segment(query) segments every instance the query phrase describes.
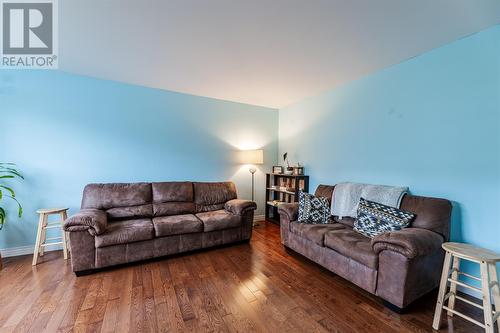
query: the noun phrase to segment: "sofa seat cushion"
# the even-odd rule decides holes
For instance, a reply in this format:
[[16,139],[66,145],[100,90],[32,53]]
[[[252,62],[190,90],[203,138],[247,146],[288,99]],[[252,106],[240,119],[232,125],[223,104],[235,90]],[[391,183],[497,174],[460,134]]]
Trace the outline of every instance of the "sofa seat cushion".
[[241,217],[237,215],[232,214],[222,209],[223,210],[218,210],[200,213],[196,214],[196,215],[202,222],[204,226],[204,231],[207,232],[218,230],[221,230],[233,228],[241,226]]
[[343,225],[337,223],[329,224],[310,224],[295,222],[290,222],[290,230],[291,232],[309,240],[315,243],[320,246],[324,246],[324,242],[325,234],[330,231],[345,228]]
[[378,268],[378,255],[372,250],[371,243],[371,239],[362,235],[350,228],[344,226],[344,228],[330,231],[326,234],[324,242],[326,247],[330,248],[341,254],[375,270]]
[[154,233],[152,220],[148,218],[143,219],[135,219],[119,221],[108,223],[106,230],[104,233],[95,237],[95,246],[98,248],[115,245],[131,243],[133,242],[149,240],[154,238]]
[[155,232],[155,236],[159,237],[175,235],[193,233],[199,232],[203,232],[203,223],[197,217],[192,214],[186,214],[182,215],[165,216],[153,218],[153,224]]

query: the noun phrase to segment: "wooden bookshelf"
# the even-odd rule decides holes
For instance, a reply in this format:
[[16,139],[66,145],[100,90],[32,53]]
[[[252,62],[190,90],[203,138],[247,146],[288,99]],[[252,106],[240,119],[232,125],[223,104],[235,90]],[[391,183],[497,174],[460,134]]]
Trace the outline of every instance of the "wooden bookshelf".
[[266,176],[266,203],[265,216],[266,220],[274,223],[279,224],[280,219],[278,211],[278,207],[279,203],[285,203],[298,202],[299,191],[308,192],[309,184],[309,176],[301,175],[291,175],[267,173]]

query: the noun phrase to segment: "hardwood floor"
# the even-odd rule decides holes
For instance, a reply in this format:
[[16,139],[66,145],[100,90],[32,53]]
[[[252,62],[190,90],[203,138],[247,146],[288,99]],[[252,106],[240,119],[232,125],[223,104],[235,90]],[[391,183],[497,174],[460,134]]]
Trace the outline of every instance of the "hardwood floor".
[[[0,332],[209,332],[384,332],[430,332],[436,293],[428,295],[409,308],[408,314],[399,315],[385,308],[378,299],[297,254],[287,254],[279,240],[279,228],[273,224],[262,222],[256,227],[250,243],[211,250],[114,269],[78,278],[71,272],[70,263],[63,260],[61,251],[47,253],[36,267],[31,266],[31,255],[4,259],[4,268],[0,273]],[[442,332],[483,332],[480,328],[455,316],[443,325]],[[457,304],[463,312],[481,321],[481,313]]]

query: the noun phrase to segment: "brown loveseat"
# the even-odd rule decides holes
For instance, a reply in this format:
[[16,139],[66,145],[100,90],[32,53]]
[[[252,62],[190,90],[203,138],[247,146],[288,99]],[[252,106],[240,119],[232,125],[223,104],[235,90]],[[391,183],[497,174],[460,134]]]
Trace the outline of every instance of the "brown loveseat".
[[157,183],[91,184],[84,188],[81,211],[65,220],[64,229],[69,232],[72,269],[78,275],[91,272],[95,269],[204,248],[241,241],[246,241],[251,238],[253,217],[256,204],[251,201],[237,199],[235,185],[230,182],[211,183],[191,182],[161,182]]
[[[354,219],[345,217],[340,220],[333,216],[338,223],[328,224],[311,224],[297,223],[298,203],[279,204],[281,239],[283,244],[369,292],[382,298],[387,306],[397,311],[401,311],[410,303],[438,286],[444,255],[441,244],[449,238],[450,219],[452,206],[448,200],[409,195],[402,198],[401,209],[415,213],[416,217],[410,227],[399,231],[384,233],[371,239],[360,234],[353,230]],[[319,185],[314,194],[331,200],[334,186]]]

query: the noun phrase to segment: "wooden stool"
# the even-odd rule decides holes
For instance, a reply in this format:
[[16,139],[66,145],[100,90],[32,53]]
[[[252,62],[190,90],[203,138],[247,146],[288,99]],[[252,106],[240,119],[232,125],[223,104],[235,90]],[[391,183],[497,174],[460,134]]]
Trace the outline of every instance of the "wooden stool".
[[[494,322],[497,321],[498,330],[500,333],[500,288],[497,275],[496,264],[500,259],[500,255],[491,251],[466,244],[458,243],[445,243],[441,246],[446,252],[438,296],[433,323],[433,328],[438,330],[441,322],[441,316],[443,309],[447,311],[448,316],[452,316],[455,314],[475,324],[484,328],[487,333],[494,333]],[[484,324],[465,315],[455,310],[454,311],[455,300],[459,300],[483,310],[484,314]],[[457,285],[463,287],[482,293],[483,306],[482,306],[457,295],[456,292]],[[480,264],[480,278],[459,271],[460,263],[461,258],[462,259],[474,262]],[[461,281],[457,278],[461,275],[481,282],[481,288],[474,287]],[[492,310],[490,291],[495,304],[495,311]],[[447,293],[447,285],[450,281],[450,291]],[[443,304],[448,300],[447,307]],[[449,264],[453,261],[451,269]]]
[[[57,208],[53,209],[40,209],[36,211],[39,215],[40,213],[39,220],[36,241],[34,252],[32,265],[37,265],[38,255],[43,256],[44,254],[44,250],[45,246],[63,244],[63,249],[64,259],[66,260],[68,257],[67,242],[66,233],[63,229],[63,224],[67,217],[67,212],[68,208]],[[60,237],[46,238],[46,230],[51,228],[60,228],[62,233]],[[59,214],[62,221],[55,222],[48,224],[48,216],[54,214]],[[57,240],[61,238],[61,241],[51,242],[46,242],[49,241]]]

